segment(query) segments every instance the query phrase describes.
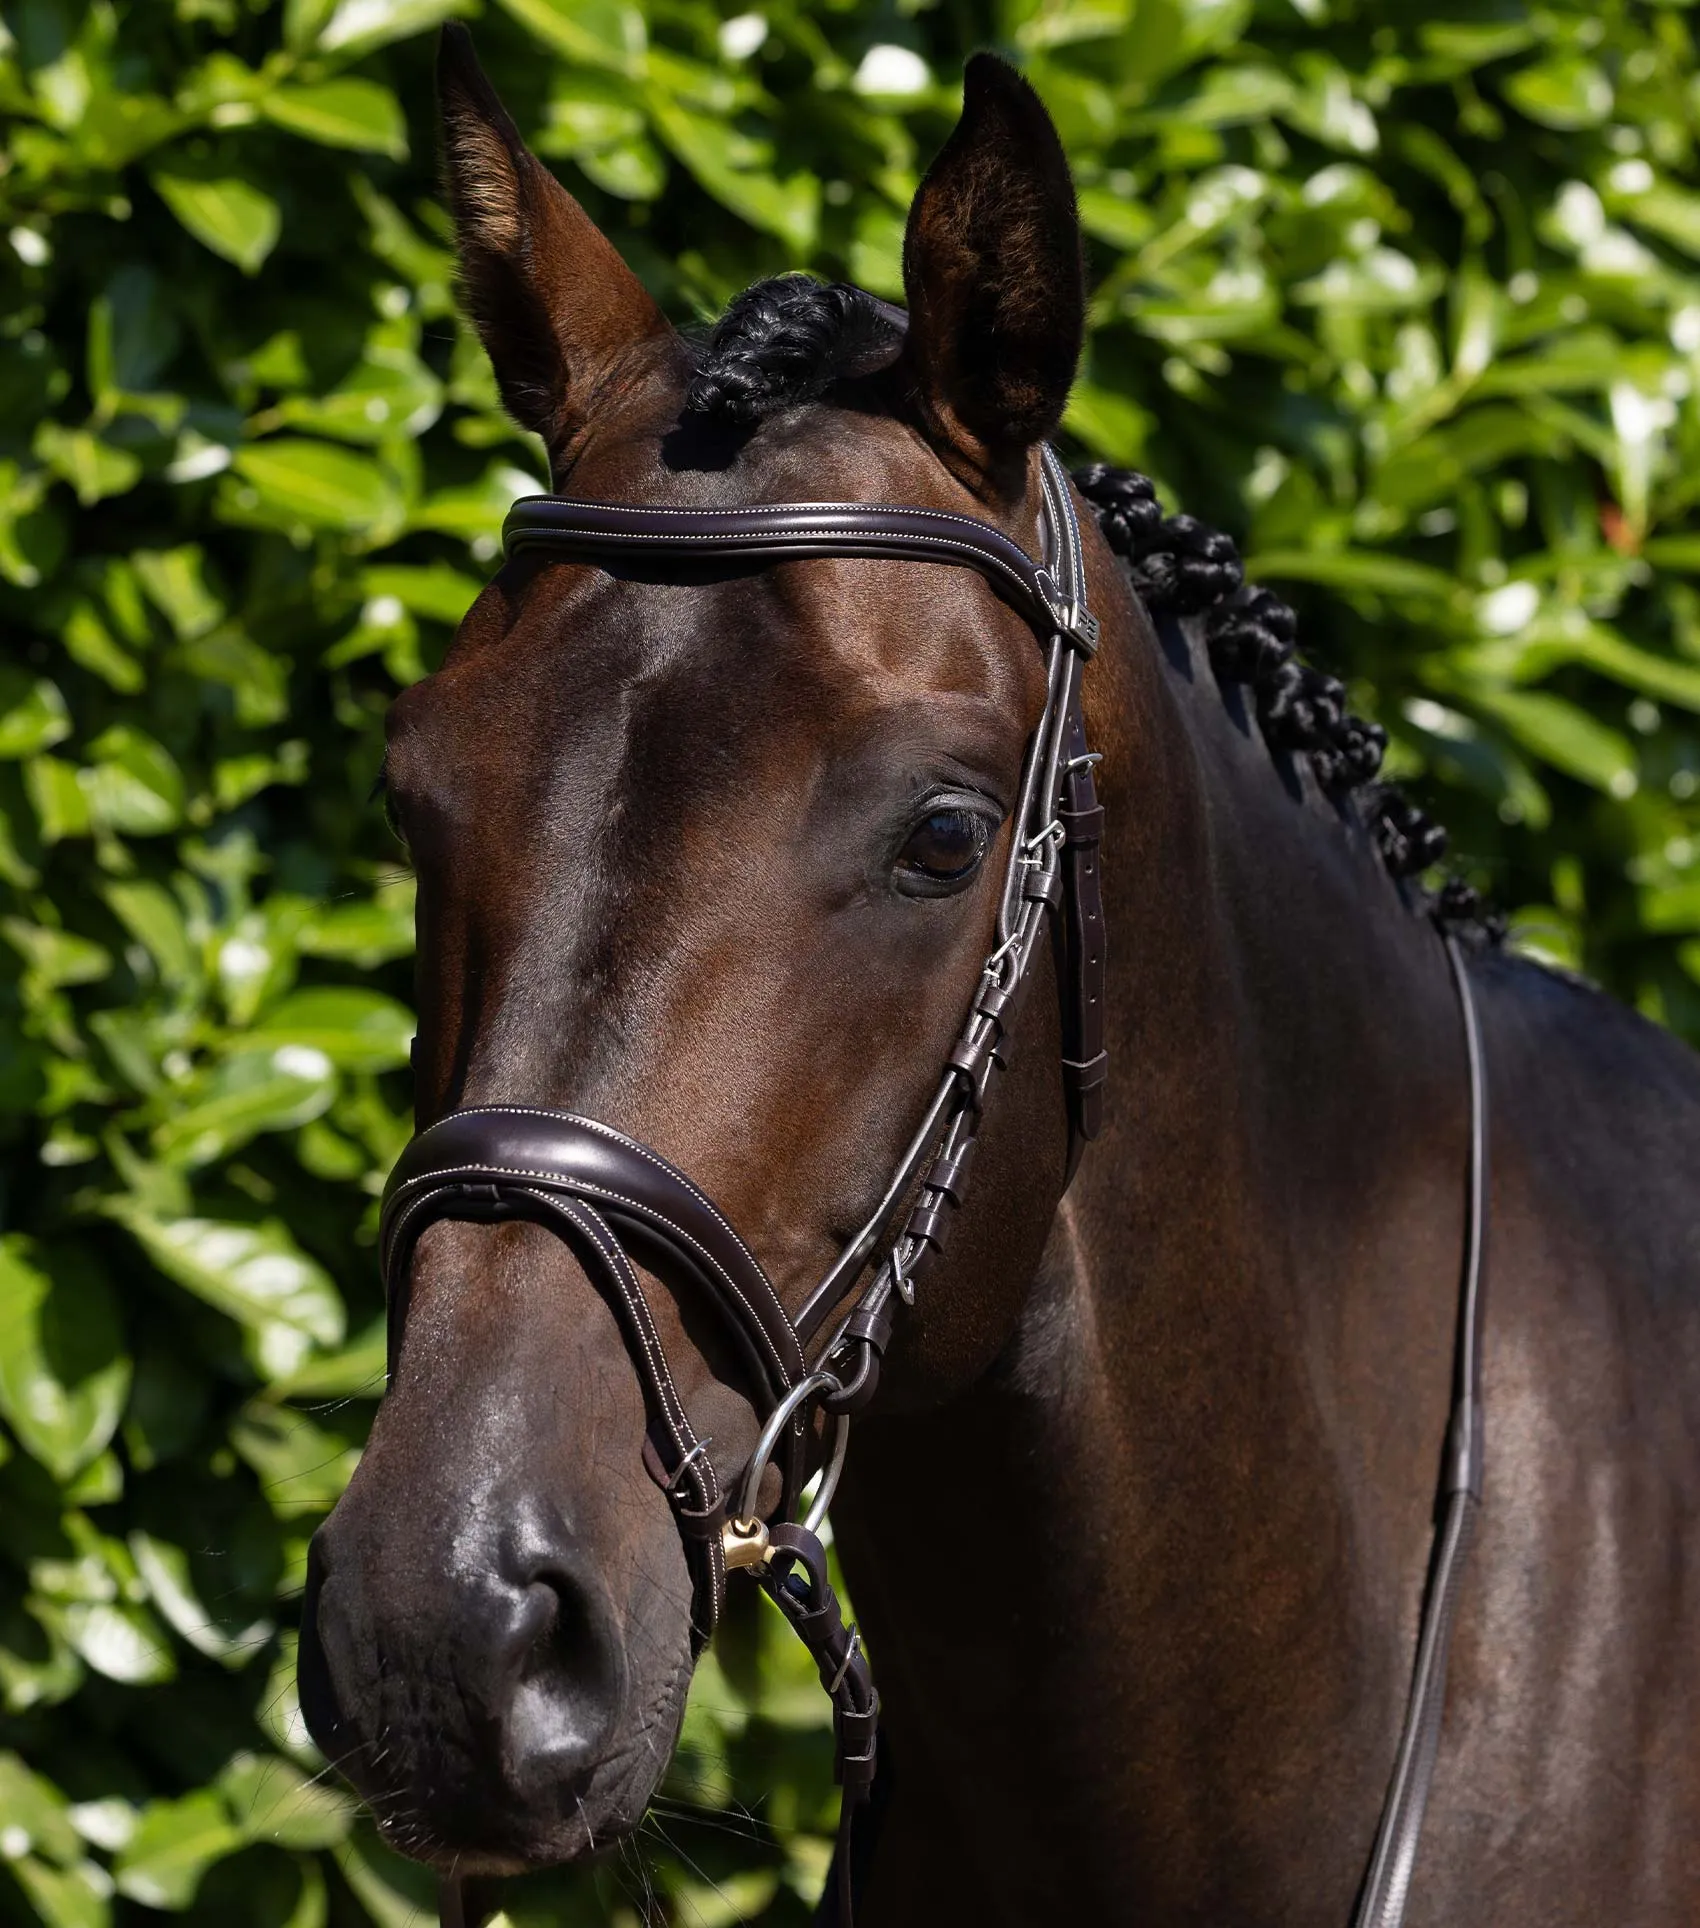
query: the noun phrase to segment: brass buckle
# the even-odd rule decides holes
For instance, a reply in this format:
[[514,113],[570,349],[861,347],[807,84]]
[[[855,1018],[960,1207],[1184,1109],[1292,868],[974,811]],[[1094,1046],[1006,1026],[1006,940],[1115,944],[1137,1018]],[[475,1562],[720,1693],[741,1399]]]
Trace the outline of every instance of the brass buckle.
[[768,1565],[770,1556],[770,1540],[768,1525],[759,1519],[745,1518],[729,1518],[722,1527],[723,1562],[728,1571],[746,1569],[759,1571]]

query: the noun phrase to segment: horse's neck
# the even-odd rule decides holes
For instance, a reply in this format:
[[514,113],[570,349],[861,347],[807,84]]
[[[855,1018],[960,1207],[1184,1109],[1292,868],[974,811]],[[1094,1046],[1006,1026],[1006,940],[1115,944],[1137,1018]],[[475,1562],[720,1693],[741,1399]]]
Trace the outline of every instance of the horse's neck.
[[[1001,1844],[1008,1918],[1028,1920],[1043,1888],[1196,1909],[1263,1898],[1264,1918],[1345,1919],[1369,1846],[1406,1685],[1446,1411],[1462,1232],[1466,1114],[1461,1040],[1441,949],[1339,824],[1289,791],[1195,663],[1190,675],[1112,676],[1130,708],[1103,725],[1116,747],[1105,857],[1112,950],[1112,1120],[1064,1202],[1016,1337],[993,1373],[943,1416],[867,1428],[848,1533],[852,1584],[872,1621],[896,1745],[928,1755],[922,1775],[973,1792],[983,1854]],[[891,1557],[904,1544],[950,1549],[935,1581]]]

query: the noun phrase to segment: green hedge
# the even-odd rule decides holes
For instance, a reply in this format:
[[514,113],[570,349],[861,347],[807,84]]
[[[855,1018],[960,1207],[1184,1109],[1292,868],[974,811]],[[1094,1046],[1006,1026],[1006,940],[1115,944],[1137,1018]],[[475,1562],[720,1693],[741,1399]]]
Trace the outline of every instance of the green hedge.
[[[505,503],[541,479],[540,452],[501,418],[486,362],[454,312],[445,222],[434,200],[430,73],[435,24],[473,0],[17,1],[0,33],[0,1133],[0,1921],[92,1928],[170,1913],[237,1928],[412,1922],[425,1891],[322,1782],[293,1704],[290,1625],[307,1541],[357,1455],[383,1369],[372,1239],[380,1180],[408,1131],[410,880],[369,802],[386,702],[433,663],[494,556]],[[987,41],[1021,59],[1052,107],[1077,166],[1096,284],[1090,357],[1066,425],[1078,449],[1151,469],[1171,498],[1241,536],[1253,570],[1300,601],[1311,648],[1391,731],[1395,767],[1454,829],[1463,862],[1515,912],[1518,938],[1700,1036],[1700,412],[1700,199],[1692,143],[1700,86],[1686,7],[1559,0],[1541,9],[1336,0],[1012,0],[1002,11],[954,0],[786,0],[742,14],[701,0],[500,0],[478,18],[479,47],[525,129],[678,317],[705,316],[757,275],[800,264],[895,294],[902,216],[919,171],[953,119],[961,57]],[[514,1886],[513,1922],[804,1920],[833,1811],[819,1695],[768,1620],[744,1610],[702,1678],[666,1807],[636,1849],[598,1875]]]

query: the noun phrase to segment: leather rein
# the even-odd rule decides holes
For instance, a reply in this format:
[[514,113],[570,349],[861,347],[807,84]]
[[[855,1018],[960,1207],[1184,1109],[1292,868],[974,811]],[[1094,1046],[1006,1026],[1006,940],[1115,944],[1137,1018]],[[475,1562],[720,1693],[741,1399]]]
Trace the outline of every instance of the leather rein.
[[[442,1220],[530,1219],[560,1236],[615,1312],[647,1401],[643,1464],[671,1503],[693,1577],[692,1651],[712,1638],[730,1571],[751,1571],[808,1648],[833,1706],[841,1816],[836,1859],[838,1928],[852,1928],[851,1826],[874,1786],[879,1700],[856,1629],[844,1624],[819,1534],[845,1461],[850,1418],[873,1399],[896,1318],[940,1253],[961,1200],[980,1125],[1045,928],[1055,918],[1069,1138],[1066,1184],[1100,1126],[1108,1057],[1104,1045],[1105,931],[1098,862],[1103,823],[1081,711],[1081,673],[1098,645],[1072,488],[1052,448],[1041,449],[1040,564],[995,526],[948,512],[902,506],[806,503],[695,511],[531,497],[515,502],[503,529],[508,556],[534,551],[579,561],[768,562],[827,557],[897,558],[973,568],[1029,622],[1046,657],[1046,701],[1027,749],[998,906],[996,937],[935,1090],[875,1209],[793,1318],[738,1232],[688,1176],[652,1149],[599,1121],[545,1109],[488,1105],[451,1111],[408,1143],[389,1179],[381,1211],[380,1257],[388,1298],[392,1366],[402,1343],[412,1251],[426,1227]],[[1424,1609],[1418,1663],[1400,1751],[1353,1928],[1398,1928],[1435,1758],[1453,1607],[1481,1483],[1479,1341],[1486,1113],[1478,1033],[1463,957],[1446,939],[1469,1042],[1472,1135],[1468,1253],[1444,1494],[1448,1506]],[[738,1347],[764,1420],[755,1451],[742,1469],[719,1469],[683,1406],[660,1341],[639,1265],[673,1291],[697,1295],[716,1311]],[[799,1521],[818,1414],[832,1441],[814,1493]],[[459,1880],[442,1882],[441,1923],[460,1928],[468,1921]]]

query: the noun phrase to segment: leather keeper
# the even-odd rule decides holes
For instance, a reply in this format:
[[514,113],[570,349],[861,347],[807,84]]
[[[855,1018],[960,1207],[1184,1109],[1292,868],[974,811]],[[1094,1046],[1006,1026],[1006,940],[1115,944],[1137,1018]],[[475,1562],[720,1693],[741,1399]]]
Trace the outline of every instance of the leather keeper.
[[695,1542],[708,1542],[719,1538],[727,1516],[726,1502],[722,1500],[713,1507],[699,1511],[674,1506],[675,1521],[682,1538]]
[[1065,807],[1058,810],[1057,815],[1064,828],[1064,840],[1067,847],[1097,847],[1102,841],[1105,813],[1102,804],[1076,810]]
[[1024,877],[1021,894],[1024,900],[1040,902],[1054,910],[1061,900],[1063,886],[1060,868],[1054,863],[1043,866],[1030,866]]
[[1012,989],[1006,988],[990,978],[983,978],[972,1008],[975,1013],[995,1022],[1001,1022],[1002,1017],[1014,994]]
[[941,1247],[955,1208],[953,1203],[939,1195],[935,1195],[925,1203],[918,1203],[910,1213],[905,1229],[907,1237]]
[[955,1205],[960,1205],[966,1188],[967,1176],[977,1139],[970,1137],[961,1143],[954,1153],[941,1151],[921,1182],[926,1188],[944,1194]]
[[962,1074],[967,1082],[974,1107],[977,1111],[982,1104],[996,1054],[997,1030],[993,1027],[977,1042],[965,1034],[952,1049],[947,1060],[948,1066]]
[[893,1327],[893,1300],[888,1297],[877,1307],[860,1306],[852,1313],[845,1326],[845,1337],[867,1343],[879,1357],[889,1342]]
[[1065,1058],[1061,1061],[1065,1086],[1073,1093],[1085,1093],[1101,1087],[1107,1082],[1109,1055],[1106,1049],[1089,1060],[1078,1062]]

